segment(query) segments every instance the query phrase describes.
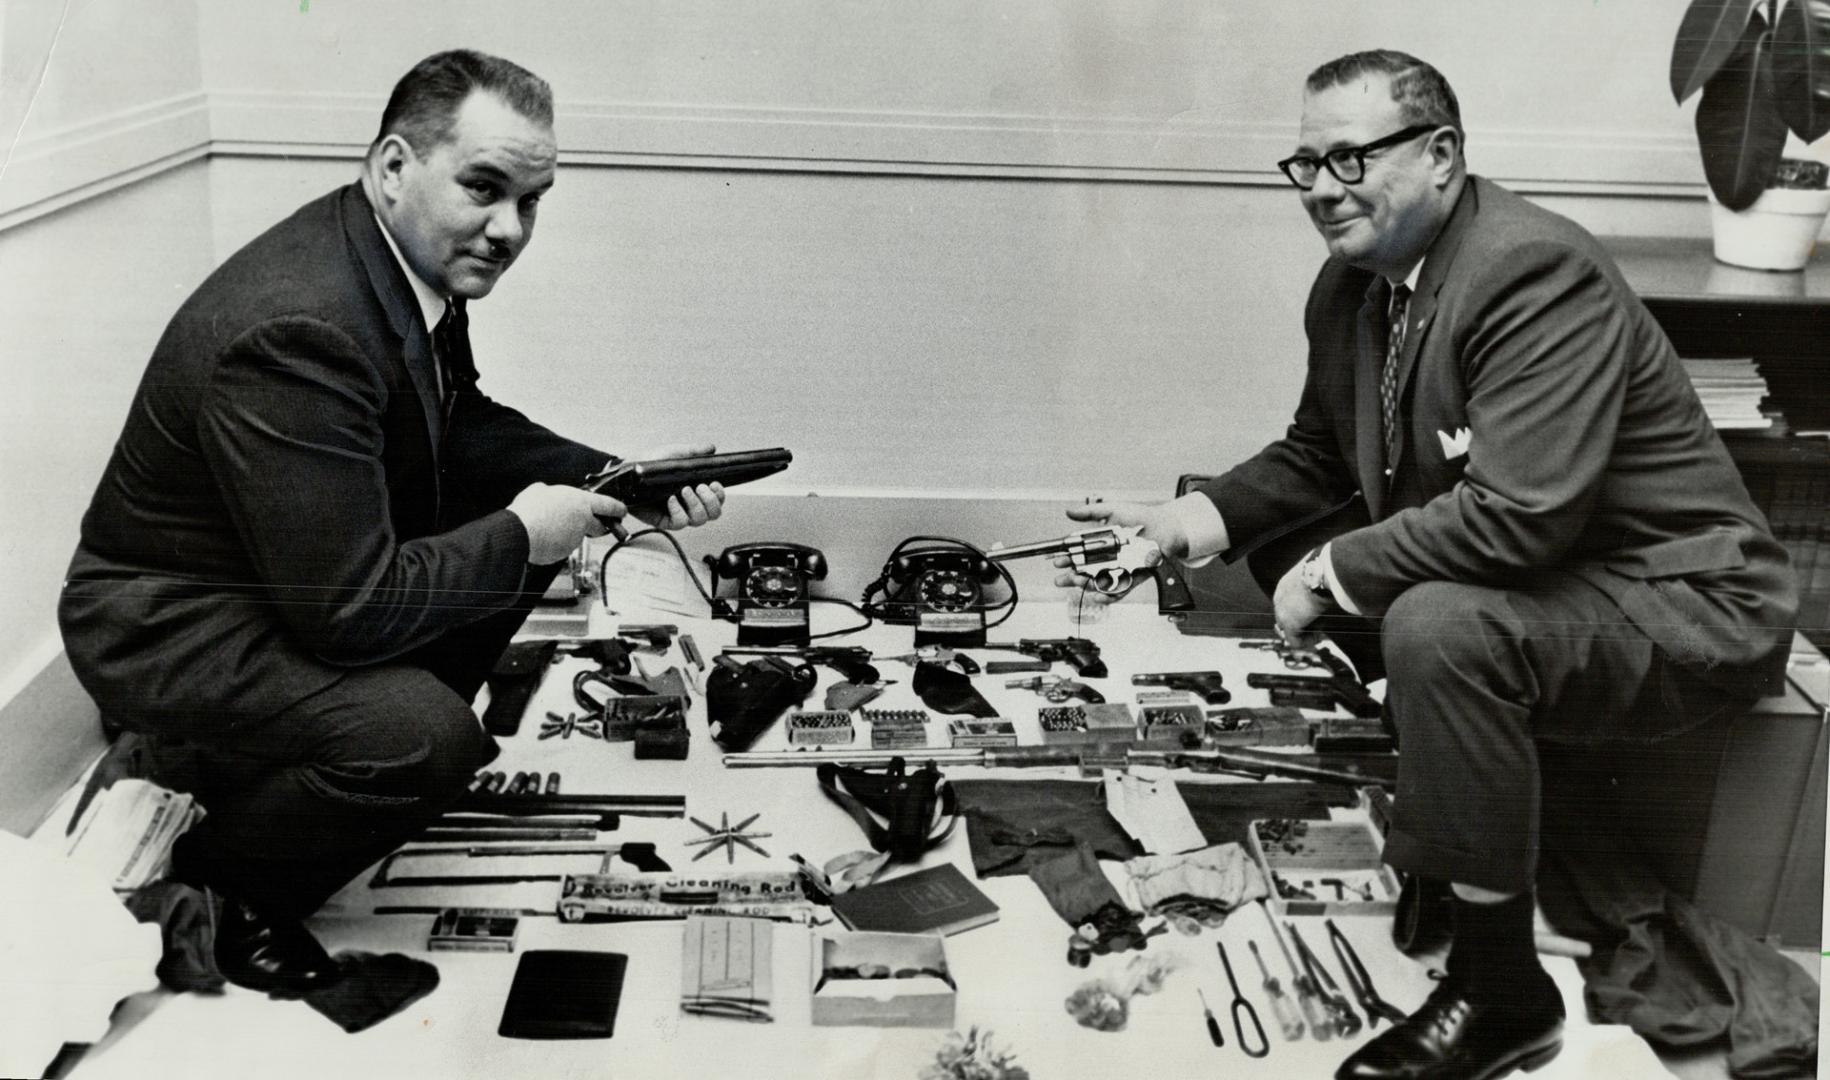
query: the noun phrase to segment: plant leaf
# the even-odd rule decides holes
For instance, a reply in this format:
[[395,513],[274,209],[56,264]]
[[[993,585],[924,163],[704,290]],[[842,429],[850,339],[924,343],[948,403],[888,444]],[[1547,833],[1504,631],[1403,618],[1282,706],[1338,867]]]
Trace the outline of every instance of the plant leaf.
[[1774,34],[1773,71],[1778,111],[1789,128],[1808,144],[1830,133],[1830,0],[1791,0],[1778,16]]
[[1747,0],[1693,0],[1678,28],[1671,59],[1670,84],[1675,100],[1681,104],[1712,78],[1733,52],[1747,25],[1749,8]]
[[1786,126],[1776,107],[1771,67],[1772,35],[1763,17],[1756,13],[1730,57],[1705,87],[1696,113],[1696,126],[1706,177],[1717,199],[1730,210],[1742,210],[1758,198],[1774,174],[1785,144]]

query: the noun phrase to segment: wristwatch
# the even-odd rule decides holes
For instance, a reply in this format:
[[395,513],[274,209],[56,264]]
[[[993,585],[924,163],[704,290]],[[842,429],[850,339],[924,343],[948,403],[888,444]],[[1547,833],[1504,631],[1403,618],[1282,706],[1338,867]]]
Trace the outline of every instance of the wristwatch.
[[1321,560],[1321,547],[1316,547],[1305,555],[1298,567],[1299,579],[1304,588],[1319,598],[1332,602],[1335,596],[1329,585],[1324,567]]

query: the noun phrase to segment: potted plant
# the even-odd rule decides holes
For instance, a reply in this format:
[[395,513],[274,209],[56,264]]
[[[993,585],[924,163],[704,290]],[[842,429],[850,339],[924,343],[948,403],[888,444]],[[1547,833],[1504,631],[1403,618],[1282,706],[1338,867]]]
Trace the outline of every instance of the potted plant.
[[1830,133],[1830,0],[1692,0],[1678,29],[1670,69],[1671,90],[1680,104],[1701,90],[1695,121],[1704,168],[1712,198],[1716,256],[1723,261],[1763,269],[1797,270],[1804,265],[1830,208],[1823,163],[1784,157],[1789,133],[1808,144]]

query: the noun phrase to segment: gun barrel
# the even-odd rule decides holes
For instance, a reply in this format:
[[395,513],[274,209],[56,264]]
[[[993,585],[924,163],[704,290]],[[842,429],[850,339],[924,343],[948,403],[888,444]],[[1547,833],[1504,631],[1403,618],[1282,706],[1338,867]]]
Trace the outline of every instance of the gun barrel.
[[585,487],[634,505],[661,503],[681,488],[704,483],[718,482],[728,486],[749,482],[785,470],[792,461],[792,453],[784,448],[776,448],[622,464],[605,475],[587,480]]
[[1000,562],[1032,557],[1067,554],[1080,546],[1078,536],[1071,536],[1060,539],[1043,541],[988,550],[984,553],[991,561]]

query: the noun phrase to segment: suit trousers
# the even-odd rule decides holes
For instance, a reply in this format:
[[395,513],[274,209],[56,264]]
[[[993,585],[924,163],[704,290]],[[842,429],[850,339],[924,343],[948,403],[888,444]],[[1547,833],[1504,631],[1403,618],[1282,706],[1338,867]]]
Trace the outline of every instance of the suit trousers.
[[[1507,892],[1530,890],[1538,868],[1542,787],[1538,743],[1628,746],[1671,736],[1753,703],[1746,693],[1726,689],[1672,660],[1631,623],[1607,594],[1570,573],[1541,570],[1503,587],[1445,582],[1424,582],[1403,593],[1381,619],[1328,615],[1317,625],[1354,661],[1364,680],[1387,679],[1385,710],[1399,742],[1398,793],[1385,849],[1386,862],[1407,873]],[[1270,594],[1283,559],[1253,559],[1253,574]]]
[[352,669],[336,683],[263,721],[243,724],[227,732],[176,744],[153,733],[155,778],[195,793],[208,815],[180,839],[174,851],[173,876],[193,885],[209,887],[277,917],[306,918],[359,872],[413,836],[465,792],[475,773],[499,754],[495,742],[483,729],[470,703],[497,659],[559,569],[530,567],[514,606],[454,631],[393,661]]

